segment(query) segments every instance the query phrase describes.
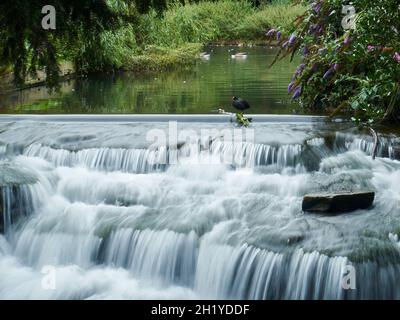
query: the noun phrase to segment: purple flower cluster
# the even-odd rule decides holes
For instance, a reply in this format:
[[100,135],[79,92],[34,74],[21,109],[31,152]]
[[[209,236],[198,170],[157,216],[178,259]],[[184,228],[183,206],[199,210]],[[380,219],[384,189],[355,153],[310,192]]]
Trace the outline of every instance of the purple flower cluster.
[[380,50],[384,49],[384,46],[380,45],[382,46],[371,45],[368,45],[367,48],[368,51]]
[[333,67],[334,71],[336,71],[337,72],[339,68],[339,64],[335,63],[332,67]]
[[271,29],[270,29],[265,33],[267,37],[271,38],[271,37],[275,36],[277,41],[280,42],[281,40],[283,41],[281,45],[282,48],[284,49],[288,48],[293,47],[297,40],[297,36],[293,33],[286,41],[286,39],[282,39],[282,32],[273,28]]
[[292,81],[289,84],[287,90],[288,88],[288,93],[294,92],[293,93],[292,98],[295,99],[299,98],[301,94],[302,88],[301,84],[296,83],[296,75],[300,74],[304,69],[305,68],[305,64],[301,64],[297,69],[296,74],[292,77]]
[[271,36],[275,35],[276,31],[275,29],[271,29],[267,31],[266,34],[267,37],[273,37]]
[[343,42],[342,44],[345,46],[349,45],[351,41],[351,40],[350,36],[346,36],[346,37]]
[[318,35],[322,33],[323,31],[323,29],[321,25],[319,24],[311,24],[308,29],[308,34],[313,35]]
[[288,42],[290,48],[291,47],[292,47],[296,41],[297,38],[295,34],[294,33],[292,34],[291,35]]
[[292,92],[293,89],[295,85],[294,81],[293,81],[289,83],[288,88],[288,93]]
[[319,14],[321,10],[323,2],[324,1],[316,1],[312,3],[311,6],[315,13]]
[[329,78],[338,71],[339,67],[340,66],[336,63],[334,64],[332,64],[328,70],[327,70],[323,76],[323,79],[327,79]]
[[266,32],[266,36],[270,38],[274,36],[275,34],[276,36],[276,40],[279,41],[281,40],[282,34],[281,32],[276,30],[277,29],[270,29]]
[[400,53],[396,52],[393,57],[393,58],[396,62],[400,63]]
[[302,86],[300,85],[298,86],[297,86],[293,94],[292,98],[295,99],[299,98],[301,94],[302,88]]
[[295,75],[297,76],[301,74],[306,66],[303,62],[302,64],[299,65],[296,70]]

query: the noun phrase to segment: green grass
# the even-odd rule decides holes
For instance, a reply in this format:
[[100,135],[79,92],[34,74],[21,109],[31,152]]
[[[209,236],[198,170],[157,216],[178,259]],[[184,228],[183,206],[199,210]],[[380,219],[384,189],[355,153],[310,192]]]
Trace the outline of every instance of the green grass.
[[304,13],[305,9],[303,6],[297,5],[294,6],[289,4],[276,4],[272,5],[266,6],[259,11],[247,16],[236,29],[237,35],[238,38],[244,41],[249,40],[265,40],[265,31],[270,28],[278,27],[284,32],[289,29],[291,24],[295,19],[298,16]]
[[203,2],[183,6],[179,4],[174,4],[161,16],[154,11],[144,15],[140,16],[138,23],[135,27],[136,38],[135,43],[142,48],[128,54],[122,68],[135,71],[160,70],[177,65],[187,65],[194,61],[201,50],[202,45],[213,43],[234,43],[255,44],[266,43],[265,33],[268,28],[279,27],[283,30],[287,29],[292,21],[306,9],[302,6],[289,4],[287,0],[276,1],[257,9],[253,7],[246,1],[221,0],[217,2]]
[[280,27],[283,29],[287,29],[289,25],[296,17],[304,12],[304,6],[282,3],[275,3],[267,5],[257,9],[251,6],[250,2],[222,0],[217,2],[202,2],[185,6],[179,5],[175,5],[170,7],[161,18],[154,12],[148,14],[141,17],[139,26],[142,37],[142,41],[162,46],[166,46],[179,45],[183,43],[193,43],[238,42],[251,43],[265,40],[265,31],[272,27]]
[[128,24],[114,31],[103,31],[99,37],[95,37],[91,34],[85,34],[82,32],[82,41],[70,55],[74,61],[77,68],[81,73],[104,71],[108,71],[114,69],[121,69],[125,64],[127,59],[138,50],[134,29],[132,25]]
[[16,106],[13,111],[16,113],[23,112],[44,113],[48,112],[48,111],[53,109],[56,110],[57,108],[61,103],[59,100],[55,99],[40,99],[34,103],[30,104]]
[[169,6],[168,10],[161,15],[154,10],[145,15],[139,15],[134,23],[125,25],[115,31],[103,31],[99,36],[81,31],[80,40],[73,46],[69,46],[60,50],[65,53],[64,59],[74,61],[78,73],[101,72],[115,70],[148,71],[156,71],[165,69],[178,65],[189,65],[196,60],[203,45],[210,44],[233,44],[237,43],[252,44],[267,43],[265,35],[266,30],[272,27],[280,27],[285,30],[295,17],[304,11],[304,7],[299,5],[293,6],[286,0],[275,1],[271,4],[265,5],[260,8],[255,8],[247,1],[222,0],[214,2],[206,1],[192,4],[182,5],[178,2]]

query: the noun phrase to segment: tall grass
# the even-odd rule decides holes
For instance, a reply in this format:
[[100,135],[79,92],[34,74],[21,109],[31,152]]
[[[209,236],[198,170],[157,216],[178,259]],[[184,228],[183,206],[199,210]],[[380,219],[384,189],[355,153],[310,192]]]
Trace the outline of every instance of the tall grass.
[[275,27],[279,27],[284,31],[289,30],[292,23],[297,17],[305,12],[305,8],[300,5],[296,5],[280,3],[277,3],[265,6],[260,10],[253,13],[245,17],[245,18],[236,29],[238,39],[249,40],[258,40],[265,39],[265,31],[270,28]]
[[283,2],[275,2],[256,9],[248,1],[238,1],[222,0],[217,2],[202,2],[195,4],[183,6],[178,4],[172,5],[165,13],[163,17],[159,17],[154,11],[141,17],[139,27],[143,42],[152,43],[161,46],[174,46],[189,42],[208,43],[212,42],[231,41],[251,42],[265,39],[265,30],[271,27],[279,26],[285,29],[300,14],[305,10],[302,6],[289,4],[287,0],[282,0]]
[[122,68],[126,62],[127,58],[134,54],[138,49],[136,42],[136,39],[133,27],[129,24],[114,31],[104,31],[97,35],[91,33],[87,34],[82,33],[82,38],[79,45],[77,45],[74,51],[71,55],[78,70],[82,73],[101,71],[105,71]]
[[198,3],[182,5],[180,1],[170,2],[168,8],[162,15],[154,10],[138,16],[134,25],[128,24],[113,32],[104,31],[99,35],[82,33],[82,38],[71,55],[79,71],[83,72],[102,71],[113,69],[153,70],[160,70],[178,64],[190,64],[197,57],[202,45],[212,43],[235,42],[250,43],[254,42],[265,41],[265,32],[267,28],[279,26],[284,29],[305,9],[299,5],[292,6],[289,0],[276,0],[257,9],[248,1],[221,0],[219,1],[202,1]]

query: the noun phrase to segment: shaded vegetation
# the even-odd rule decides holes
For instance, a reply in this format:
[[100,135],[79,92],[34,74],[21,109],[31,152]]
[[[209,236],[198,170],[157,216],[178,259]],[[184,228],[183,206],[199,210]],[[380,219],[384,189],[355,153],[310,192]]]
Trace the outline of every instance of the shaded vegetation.
[[236,41],[249,43],[259,41],[265,41],[264,33],[267,28],[278,23],[284,27],[298,14],[302,12],[303,7],[287,5],[288,1],[273,1],[267,4],[263,1],[241,1],[225,0],[217,1],[151,0],[144,1],[114,0],[51,1],[57,12],[56,30],[43,30],[41,26],[42,13],[41,9],[47,2],[38,0],[19,0],[15,1],[5,0],[0,3],[0,38],[1,64],[7,68],[12,67],[16,85],[21,86],[29,73],[33,76],[39,68],[46,72],[48,87],[56,87],[59,82],[59,63],[63,61],[73,61],[78,73],[84,74],[88,73],[131,69],[136,71],[164,69],[176,64],[189,64],[197,58],[202,45],[212,42]]
[[44,69],[47,76],[47,84],[51,87],[56,86],[59,80],[59,74],[60,70],[58,62],[64,58],[69,58],[70,52],[66,49],[82,45],[81,39],[89,35],[97,40],[105,30],[114,30],[120,27],[123,22],[131,20],[132,16],[128,2],[99,0],[95,1],[87,0],[56,0],[51,2],[57,12],[56,30],[44,30],[41,23],[43,16],[41,11],[43,6],[48,5],[47,1],[35,0],[2,0],[0,4],[0,44],[2,65],[12,65],[16,85],[22,85],[27,74],[35,75],[38,69]]

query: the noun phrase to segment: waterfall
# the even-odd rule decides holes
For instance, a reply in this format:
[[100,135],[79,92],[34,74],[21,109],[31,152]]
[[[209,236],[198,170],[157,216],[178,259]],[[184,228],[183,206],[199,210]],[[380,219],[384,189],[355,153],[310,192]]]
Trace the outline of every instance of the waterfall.
[[[353,137],[352,139],[346,142],[346,147],[350,150],[359,150],[364,152],[369,155],[371,155],[374,147],[374,143],[372,137]],[[386,157],[392,159],[394,158],[394,153],[393,146],[399,143],[398,138],[386,137],[380,137],[377,147],[377,153],[376,151],[377,156],[382,157]]]
[[165,230],[161,231],[143,230],[120,229],[109,236],[104,245],[104,263],[126,268],[135,275],[171,284],[175,283],[189,287],[192,286],[195,269],[197,254],[197,235],[193,232],[185,235]]
[[170,163],[169,160],[177,156],[178,162],[187,162],[186,158],[191,158],[198,162],[203,163],[217,159],[219,163],[223,163],[241,167],[248,167],[274,165],[281,169],[289,167],[296,167],[299,163],[302,150],[302,145],[294,145],[272,146],[259,144],[245,143],[235,143],[216,141],[211,145],[209,149],[204,150],[200,144],[192,144],[183,146],[180,150],[171,149],[164,147],[154,150],[142,149],[117,149],[107,148],[89,149],[74,151],[54,149],[50,147],[37,144],[30,145],[23,153],[27,157],[38,157],[46,160],[57,166],[62,166],[73,167],[80,166],[94,170],[113,171],[119,171],[135,173],[144,173],[161,171],[165,170]]
[[[291,254],[287,255],[265,251],[244,245],[238,248],[234,248],[227,246],[213,246],[205,245],[200,248],[199,262],[196,277],[196,290],[207,297],[237,299],[342,299],[346,298],[359,299],[375,299],[396,298],[400,297],[400,288],[395,277],[400,275],[400,266],[392,266],[385,268],[369,263],[355,264],[356,272],[359,276],[358,290],[345,290],[342,286],[342,281],[346,265],[352,264],[344,257],[329,257],[316,252],[307,253],[302,250],[298,250]],[[362,281],[368,282],[366,286]]]
[[[90,141],[91,124],[84,128],[74,127],[71,137],[80,141],[79,148],[71,150],[70,124],[51,127],[64,139],[46,135],[41,127],[31,131],[35,139],[28,139],[23,133],[14,139],[0,130],[0,139],[10,143],[0,146],[1,220],[4,235],[0,235],[0,289],[0,298],[59,299],[151,298],[174,299],[400,299],[400,249],[398,242],[400,223],[398,208],[400,201],[400,163],[391,159],[391,147],[398,143],[394,137],[383,138],[375,162],[369,157],[373,147],[367,137],[353,133],[339,133],[281,124],[281,137],[274,142],[275,131],[260,123],[263,134],[259,140],[240,142],[207,139],[154,148],[121,143],[114,138],[121,129],[117,124],[109,124],[109,134],[100,141]],[[373,208],[337,216],[314,215],[300,212],[303,195],[313,192],[360,189],[378,190]],[[57,291],[41,289],[42,271],[49,267],[56,271]],[[355,289],[343,288],[343,279],[350,266],[355,270]],[[136,138],[128,135],[127,141]]]
[[143,173],[160,170],[164,168],[166,164],[166,159],[167,153],[166,148],[161,148],[157,150],[137,149],[118,149],[104,148],[80,150],[76,152],[67,150],[63,150],[53,149],[49,147],[38,144],[30,145],[24,152],[24,155],[31,157],[40,157],[50,162],[56,166],[66,166],[70,167],[77,166],[81,166],[92,169],[110,171],[120,171],[138,173]]
[[11,197],[12,199],[11,192],[11,188],[7,186],[6,187],[2,187],[2,204],[3,224],[3,229],[6,233],[7,232],[11,226]]
[[236,165],[246,167],[263,166],[275,164],[280,168],[295,167],[299,162],[302,149],[302,145],[293,145],[273,146],[260,144],[224,142],[216,141],[211,146],[211,152],[215,155],[220,156],[222,161],[229,161]]
[[0,159],[4,157],[6,154],[7,150],[7,146],[5,145],[0,145]]
[[4,233],[11,233],[12,225],[19,221],[20,219],[29,215],[34,211],[33,207],[34,203],[32,191],[33,187],[26,185],[21,185],[17,186],[6,186],[0,187],[1,193],[1,199],[2,208],[3,222],[0,226],[3,226]]

